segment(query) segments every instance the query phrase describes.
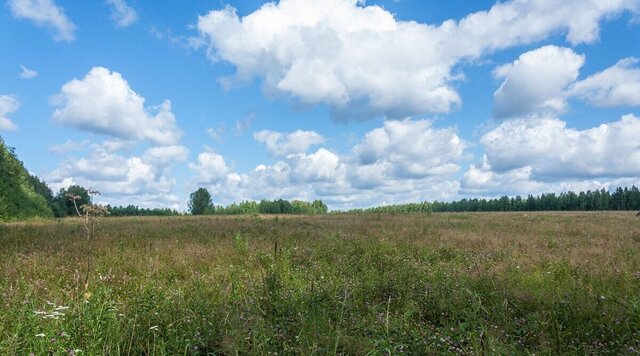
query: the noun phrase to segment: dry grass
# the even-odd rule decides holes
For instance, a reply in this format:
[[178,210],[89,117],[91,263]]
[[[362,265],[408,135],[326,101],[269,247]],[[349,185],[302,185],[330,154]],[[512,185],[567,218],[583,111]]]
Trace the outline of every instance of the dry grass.
[[[571,213],[495,213],[411,215],[352,214],[293,217],[253,216],[102,218],[97,230],[89,285],[90,295],[85,293],[83,269],[87,249],[80,220],[18,222],[0,225],[0,354],[64,352],[107,353],[269,353],[352,353],[445,352],[462,353],[561,352],[632,353],[640,351],[640,220],[631,213]],[[57,319],[43,317],[56,306],[67,307]]]

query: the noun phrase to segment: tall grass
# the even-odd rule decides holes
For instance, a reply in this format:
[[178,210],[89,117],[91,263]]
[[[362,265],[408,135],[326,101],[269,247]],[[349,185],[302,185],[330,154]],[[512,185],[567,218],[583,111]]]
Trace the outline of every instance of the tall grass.
[[298,354],[495,353],[637,353],[640,348],[640,221],[631,213],[480,214],[383,215],[375,214],[275,218],[235,217],[102,218],[95,236],[89,294],[84,289],[85,240],[80,220],[0,224],[0,354],[243,354],[294,353]]

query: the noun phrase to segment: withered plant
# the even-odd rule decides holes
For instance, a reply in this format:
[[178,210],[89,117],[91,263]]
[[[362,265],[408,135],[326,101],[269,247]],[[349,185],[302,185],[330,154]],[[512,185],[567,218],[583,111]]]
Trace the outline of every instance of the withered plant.
[[102,193],[89,187],[87,192],[91,198],[89,204],[82,204],[79,208],[77,202],[82,199],[79,195],[67,193],[66,195],[68,199],[72,201],[76,213],[81,219],[82,224],[86,231],[86,268],[84,281],[85,297],[89,295],[88,283],[93,256],[93,242],[95,239],[95,233],[96,225],[98,225],[97,217],[109,215],[109,212],[105,206],[92,203],[93,197],[98,196]]

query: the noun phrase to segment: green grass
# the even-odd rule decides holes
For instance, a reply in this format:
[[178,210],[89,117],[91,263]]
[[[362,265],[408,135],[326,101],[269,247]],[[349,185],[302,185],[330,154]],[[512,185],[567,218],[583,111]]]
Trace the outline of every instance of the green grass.
[[503,214],[345,215],[294,217],[214,217],[102,218],[97,229],[87,291],[84,286],[87,244],[83,228],[77,219],[0,224],[0,354],[269,354],[387,354],[464,353],[476,354],[639,353],[640,347],[640,221],[632,213],[507,213]]

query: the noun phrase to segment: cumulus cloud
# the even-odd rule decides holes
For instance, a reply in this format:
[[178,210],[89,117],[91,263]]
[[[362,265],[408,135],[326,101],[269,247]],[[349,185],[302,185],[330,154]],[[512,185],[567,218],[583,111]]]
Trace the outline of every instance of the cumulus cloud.
[[640,135],[640,118],[630,114],[624,116],[618,121],[603,124],[593,128],[582,130],[568,128],[566,122],[554,118],[517,119],[504,122],[500,126],[484,135],[481,140],[490,164],[494,170],[501,171],[530,166],[532,170],[532,176],[538,179],[554,179],[562,177],[591,177],[612,176],[616,177],[629,176],[640,176]]
[[466,144],[457,134],[455,128],[448,128],[438,129],[432,127],[432,122],[428,120],[414,120],[407,119],[400,121],[386,121],[383,127],[372,130],[366,134],[363,141],[354,147],[353,151],[361,165],[373,165],[388,172],[395,177],[419,177],[455,173],[460,168],[457,162],[461,160]]
[[226,177],[231,171],[222,155],[212,152],[201,152],[197,158],[197,163],[189,163],[189,168],[196,173],[195,181],[199,184],[209,184],[216,183],[226,178]]
[[6,95],[0,95],[0,131],[14,131],[19,127],[7,116],[14,112],[19,108],[20,104],[18,100],[14,96]]
[[52,0],[9,0],[8,4],[14,17],[16,18],[29,20],[33,22],[38,26],[50,28],[54,30],[53,38],[58,41],[65,41],[69,42],[75,40],[75,31],[76,27],[72,21],[65,15],[63,8],[59,6]]
[[307,104],[328,104],[336,115],[352,116],[376,114],[399,117],[422,113],[447,113],[462,102],[455,88],[455,81],[463,77],[452,69],[464,59],[477,59],[494,51],[541,40],[553,34],[564,32],[568,41],[573,44],[593,42],[598,39],[600,21],[625,11],[638,12],[638,2],[633,0],[600,1],[596,0],[582,1],[514,0],[496,4],[487,11],[473,13],[458,21],[449,20],[437,26],[409,21],[401,21],[379,6],[365,6],[357,0],[282,0],[277,3],[269,3],[241,18],[231,6],[199,17],[197,27],[211,59],[229,62],[237,68],[236,76],[222,81],[227,84],[259,77],[263,79],[266,90],[294,97]]
[[253,137],[257,142],[264,143],[271,154],[275,156],[286,156],[290,154],[305,153],[311,146],[324,143],[324,138],[319,134],[313,131],[305,131],[299,130],[289,133],[283,133],[265,130],[254,133]]
[[[177,143],[182,134],[171,111],[171,104],[168,100],[156,107],[146,107],[144,98],[135,92],[120,74],[101,67],[94,67],[84,78],[71,80],[63,86],[59,94],[51,99],[56,108],[52,117],[55,122],[90,132],[106,135],[110,138],[99,143],[69,141],[50,147],[53,152],[64,155],[60,165],[47,176],[47,182],[56,187],[61,187],[70,182],[97,189],[102,193],[101,202],[114,205],[134,203],[144,207],[167,206],[178,209],[185,203],[173,192],[175,181],[171,174],[176,164],[187,160],[189,149]],[[145,151],[137,154],[133,152],[141,143],[147,146]]]
[[569,91],[570,95],[577,97],[587,102],[592,105],[602,107],[625,106],[636,106],[640,105],[640,72],[639,59],[631,57],[620,60],[613,66],[575,83]]
[[110,142],[87,145],[84,150],[89,152],[86,156],[77,157],[67,156],[56,169],[47,175],[46,179],[50,185],[59,189],[72,184],[79,184],[99,190],[102,194],[101,199],[106,203],[114,205],[122,204],[127,205],[133,203],[137,205],[148,207],[169,206],[177,209],[183,203],[173,192],[175,181],[170,172],[171,166],[178,162],[185,162],[189,151],[186,147],[177,145],[160,147],[150,147],[140,156],[135,155],[127,156],[109,149]]
[[523,196],[532,195],[537,195],[554,192],[558,193],[570,191],[574,192],[603,189],[608,190],[618,187],[636,185],[640,185],[640,179],[634,178],[610,178],[606,177],[581,179],[575,178],[558,181],[543,181],[532,178],[530,167],[524,167],[500,173],[492,170],[483,163],[476,165],[472,165],[464,175],[460,189],[460,194],[466,196],[483,196],[494,197],[506,195],[511,196],[519,195]]
[[585,61],[584,55],[579,55],[570,49],[549,45],[525,53],[512,63],[506,64],[499,67],[494,71],[494,77],[504,80],[494,95],[494,115],[498,118],[506,118],[526,115],[535,112],[559,112],[564,111],[566,106],[565,97],[565,90],[567,86],[578,78],[579,72]]
[[293,169],[292,181],[310,182],[331,181],[335,181],[342,173],[340,163],[340,158],[332,152],[324,148],[320,148],[315,153],[309,154],[300,153],[295,155],[291,155],[288,157]]
[[585,61],[585,56],[577,54],[572,49],[548,45],[525,53],[513,62],[497,67],[494,71],[494,77],[504,80],[494,94],[494,117],[501,119],[531,115],[554,114],[564,111],[567,106],[567,100],[573,98],[582,100],[593,106],[603,107],[626,106],[640,106],[640,76],[639,59],[632,57],[623,59],[614,65],[583,80],[578,80],[579,72]]
[[23,65],[20,65],[21,69],[20,77],[23,79],[32,79],[38,76],[38,72],[34,70],[30,69]]
[[189,151],[185,146],[177,145],[168,146],[152,147],[145,151],[142,157],[144,161],[152,165],[157,170],[161,171],[176,161],[181,162],[186,161]]
[[501,192],[505,191],[522,193],[552,191],[589,189],[608,186],[623,182],[636,184],[640,175],[640,138],[637,134],[640,130],[640,118],[630,114],[623,116],[620,120],[584,130],[568,128],[566,122],[556,118],[533,118],[508,120],[482,137],[481,142],[485,152],[482,162],[472,166],[463,176],[463,189],[468,192]]
[[52,101],[57,107],[53,114],[53,120],[63,125],[75,127],[79,129],[123,139],[138,140],[147,140],[153,143],[163,145],[172,145],[177,143],[182,133],[177,127],[175,117],[171,111],[171,102],[167,100],[157,107],[145,107],[145,99],[134,91],[120,73],[101,67],[95,67],[82,79],[75,79],[70,81],[63,86],[60,93],[54,97]]
[[132,24],[136,21],[138,17],[136,11],[131,7],[123,0],[106,0],[112,7],[111,19],[113,20],[118,27],[126,27]]
[[237,172],[230,168],[222,155],[211,152],[204,152],[199,155],[197,161],[188,165],[194,173],[193,183],[210,189],[216,201],[226,203],[248,199],[258,200],[264,198],[304,199],[308,200],[321,199],[334,208],[360,207],[375,204],[432,199],[446,199],[456,194],[459,184],[452,175],[459,169],[459,162],[462,158],[465,144],[457,135],[454,128],[434,128],[429,120],[388,121],[380,128],[370,131],[347,154],[341,155],[322,146],[313,152],[308,152],[312,141],[322,144],[321,136],[315,133],[302,131],[287,133],[263,131],[255,134],[256,141],[265,143],[276,159],[275,163],[258,165],[254,170],[246,173]]

